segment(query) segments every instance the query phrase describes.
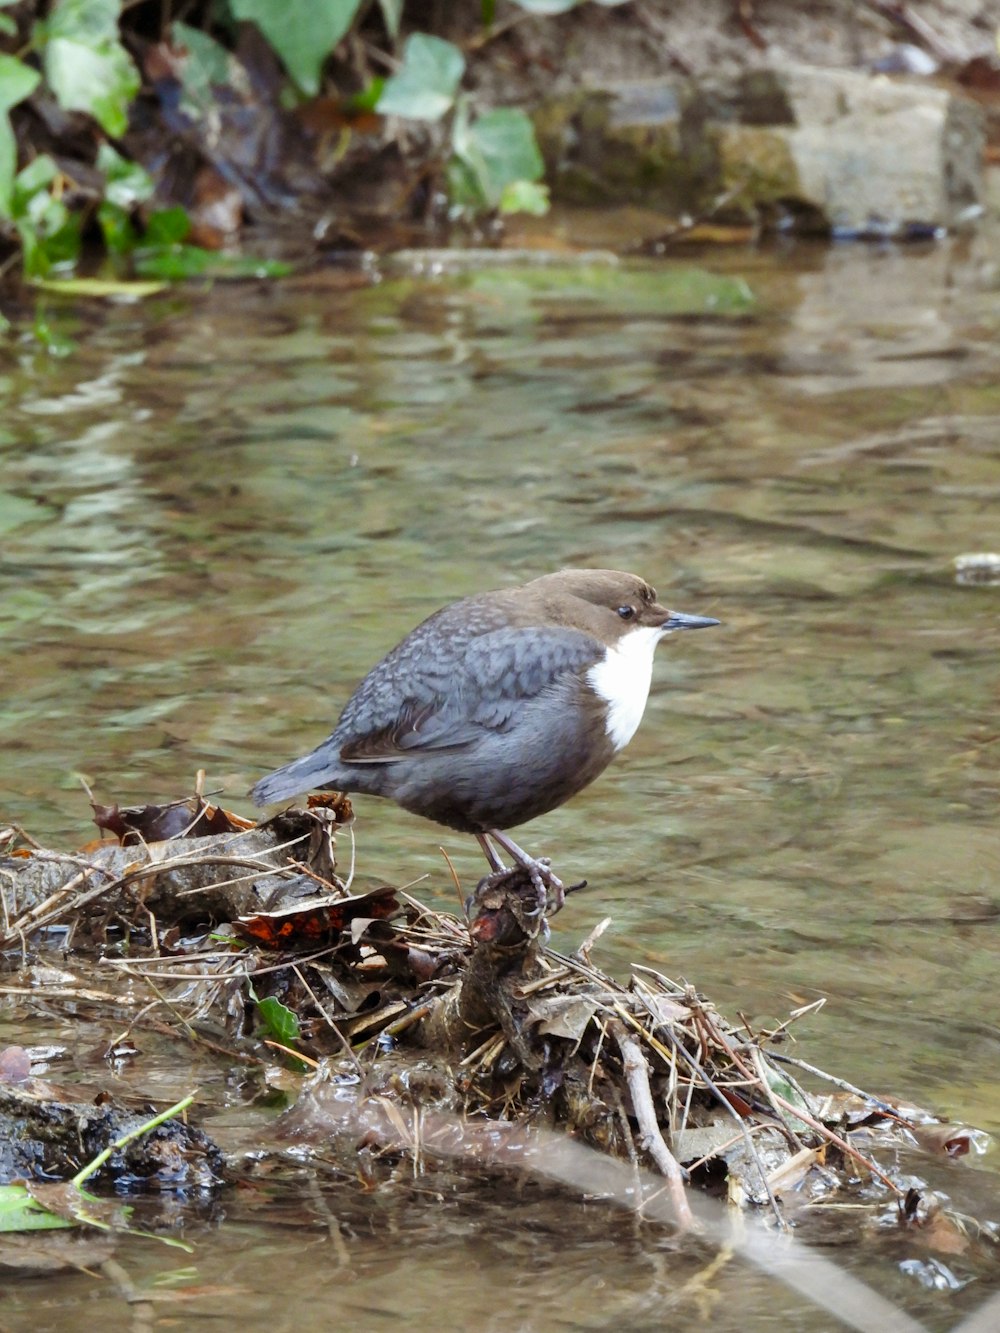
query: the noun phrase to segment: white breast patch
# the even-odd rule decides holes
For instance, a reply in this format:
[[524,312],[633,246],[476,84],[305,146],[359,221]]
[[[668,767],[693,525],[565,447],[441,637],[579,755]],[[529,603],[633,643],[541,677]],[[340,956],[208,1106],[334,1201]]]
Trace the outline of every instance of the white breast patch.
[[592,688],[608,705],[606,725],[607,733],[616,751],[623,749],[635,734],[643,715],[649,692],[655,649],[664,632],[659,627],[637,627],[623,637],[616,648],[609,649],[605,658],[589,669],[587,679]]

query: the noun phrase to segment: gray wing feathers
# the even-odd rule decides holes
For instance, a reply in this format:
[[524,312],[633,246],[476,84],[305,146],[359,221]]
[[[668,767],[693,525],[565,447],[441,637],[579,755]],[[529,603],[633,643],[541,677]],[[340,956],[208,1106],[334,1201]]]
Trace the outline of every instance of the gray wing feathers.
[[[505,628],[481,633],[463,642],[438,643],[435,654],[420,653],[420,671],[404,659],[391,664],[391,674],[367,678],[352,698],[333,736],[342,744],[344,762],[383,762],[470,744],[485,730],[504,730],[518,706],[545,691],[568,673],[580,672],[593,663],[604,649],[596,640],[579,631],[561,628]],[[363,716],[366,725],[362,733],[357,727]]]
[[350,769],[428,756],[474,743],[484,732],[505,730],[518,707],[592,665],[603,653],[603,644],[583,632],[561,627],[497,627],[495,613],[468,601],[461,616],[452,615],[459,607],[448,607],[417,628],[362,681],[350,699],[333,734],[309,754],[262,778],[249,793],[257,804],[271,803],[319,787],[339,784],[350,790]]

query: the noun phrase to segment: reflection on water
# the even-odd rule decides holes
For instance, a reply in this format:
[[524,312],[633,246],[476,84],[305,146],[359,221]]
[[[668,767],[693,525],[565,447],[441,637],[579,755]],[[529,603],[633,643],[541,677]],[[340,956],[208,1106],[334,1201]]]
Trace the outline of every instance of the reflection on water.
[[[352,291],[323,276],[272,288],[223,288],[128,306],[48,312],[78,345],[61,361],[27,341],[9,348],[2,373],[0,536],[2,812],[44,840],[74,845],[89,836],[79,771],[105,800],[161,799],[181,792],[201,765],[240,811],[251,780],[320,740],[361,674],[416,621],[449,599],[568,564],[616,565],[645,575],[671,603],[725,622],[713,635],[678,637],[661,648],[647,718],[630,748],[596,785],[521,837],[591,884],[558,918],[557,941],[572,946],[606,914],[615,920],[598,951],[606,964],[642,961],[684,977],[755,1022],[826,995],[828,1006],[803,1029],[803,1053],[847,1077],[1000,1129],[995,963],[1000,906],[998,656],[1000,587],[958,585],[952,558],[1000,543],[1000,361],[996,296],[984,286],[989,243],[915,253],[855,249],[709,258],[749,280],[758,301],[751,313],[684,318],[667,313],[661,268],[502,271],[435,280],[400,278]],[[358,800],[360,876],[405,881],[427,874],[419,892],[450,903],[442,842],[470,886],[481,870],[475,844],[374,801]],[[504,1266],[480,1255],[487,1293]],[[421,1261],[456,1263],[453,1240]]]

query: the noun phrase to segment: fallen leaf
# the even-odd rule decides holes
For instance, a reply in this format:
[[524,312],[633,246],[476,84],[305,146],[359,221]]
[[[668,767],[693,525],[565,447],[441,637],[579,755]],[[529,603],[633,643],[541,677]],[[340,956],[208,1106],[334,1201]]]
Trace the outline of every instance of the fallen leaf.
[[336,899],[322,899],[272,913],[262,913],[241,917],[233,924],[234,931],[244,942],[272,949],[314,948],[318,944],[332,943],[355,919],[384,920],[392,916],[399,908],[394,888],[386,886],[362,895]]
[[249,828],[254,824],[195,797],[163,805],[150,804],[136,807],[120,807],[117,803],[102,806],[92,802],[93,817],[98,828],[112,833],[123,846],[182,838],[194,838],[239,831]]

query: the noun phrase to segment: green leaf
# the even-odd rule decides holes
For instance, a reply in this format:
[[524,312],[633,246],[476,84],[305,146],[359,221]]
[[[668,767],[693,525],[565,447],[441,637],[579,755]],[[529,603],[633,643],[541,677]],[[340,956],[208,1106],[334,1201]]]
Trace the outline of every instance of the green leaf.
[[108,44],[102,48],[93,48],[72,40],[54,39],[45,48],[45,73],[62,108],[90,113],[105,132],[114,137],[123,136],[128,126],[128,106],[140,88],[140,79],[130,56],[121,46]]
[[3,113],[0,117],[0,217],[9,219],[12,214],[17,151],[16,141],[13,130],[7,115]]
[[53,158],[46,154],[41,154],[19,172],[15,180],[15,197],[17,201],[25,202],[38,192],[47,188],[55,179],[58,174],[58,169]]
[[451,43],[426,34],[414,33],[408,38],[404,48],[402,65],[398,73],[387,80],[376,109],[383,114],[433,121],[439,119],[454,105],[459,84],[465,69],[465,59],[459,48]]
[[505,185],[499,201],[499,211],[503,214],[525,213],[537,216],[543,216],[549,211],[550,203],[548,187],[540,183],[518,180]]
[[138,243],[138,237],[129,212],[117,204],[104,200],[98,206],[97,217],[107,251],[113,255],[128,255],[135,249]]
[[55,0],[49,7],[49,16],[45,21],[41,35],[46,39],[57,37],[80,41],[92,45],[117,36],[122,0]]
[[292,79],[306,94],[315,95],[319,92],[321,71],[326,59],[349,29],[361,4],[361,0],[230,0],[230,7],[235,19],[255,22],[281,59]]
[[256,1001],[258,1012],[266,1030],[274,1039],[284,1045],[290,1045],[300,1038],[300,1025],[297,1015],[289,1008],[272,996]]
[[483,194],[476,176],[460,158],[453,156],[447,164],[446,173],[449,199],[453,208],[461,212],[465,211],[474,212],[487,210],[489,206]]
[[9,218],[12,213],[17,154],[16,141],[6,112],[32,94],[41,79],[41,73],[14,57],[0,53],[0,216]]
[[6,111],[32,94],[41,79],[39,71],[10,55],[0,54],[0,111]]
[[97,153],[97,166],[105,175],[105,195],[97,210],[97,216],[107,250],[111,254],[126,255],[134,251],[138,243],[138,236],[131,217],[137,205],[151,198],[155,188],[153,180],[142,166],[123,157],[108,142],[102,142]]
[[143,278],[174,281],[206,276],[208,267],[209,252],[195,246],[180,245],[165,247],[149,247],[145,245],[135,252],[134,264],[136,273]]
[[0,1185],[0,1234],[6,1233],[68,1228],[75,1224],[43,1208],[32,1199],[22,1184]]
[[135,270],[140,276],[168,280],[179,280],[202,277],[228,279],[255,278],[273,278],[286,276],[293,271],[292,265],[282,261],[261,259],[251,256],[230,256],[191,245],[179,245],[171,247],[153,248],[144,247],[135,254]]
[[[496,108],[471,121],[463,114],[456,118],[453,136],[454,153],[465,169],[465,178],[473,182],[481,204],[488,208],[500,207],[506,189],[517,182],[531,183],[543,175],[544,165],[536,140],[532,123],[523,111],[513,108]],[[475,199],[457,198],[458,203],[475,203]]]
[[182,207],[176,206],[172,208],[154,211],[148,219],[143,237],[144,247],[152,249],[177,245],[185,240],[191,229],[191,223],[187,213]]
[[20,222],[17,226],[23,249],[23,267],[27,277],[45,277],[55,268],[64,267],[69,268],[78,260],[82,246],[80,218],[67,214],[64,221],[50,233],[31,229],[29,222]]
[[50,188],[59,173],[55,162],[46,155],[41,155],[20,172],[14,179],[10,212],[21,240],[23,269],[27,276],[46,276],[55,265],[73,263],[78,257],[81,245],[82,218],[71,214],[62,201],[54,196]]
[[129,54],[121,44],[118,35],[119,0],[58,0],[48,19],[36,25],[36,35],[43,43],[43,60],[46,77],[61,106],[90,113],[108,134],[118,138],[125,132],[128,122],[128,107],[140,88],[140,76]]
[[385,79],[375,75],[360,92],[343,99],[342,106],[345,112],[355,115],[365,112],[372,112],[376,110],[380,98],[385,84]]
[[97,167],[105,176],[105,199],[123,210],[131,210],[152,196],[155,188],[152,178],[141,165],[123,157],[108,142],[102,142],[98,150],[96,162]]

